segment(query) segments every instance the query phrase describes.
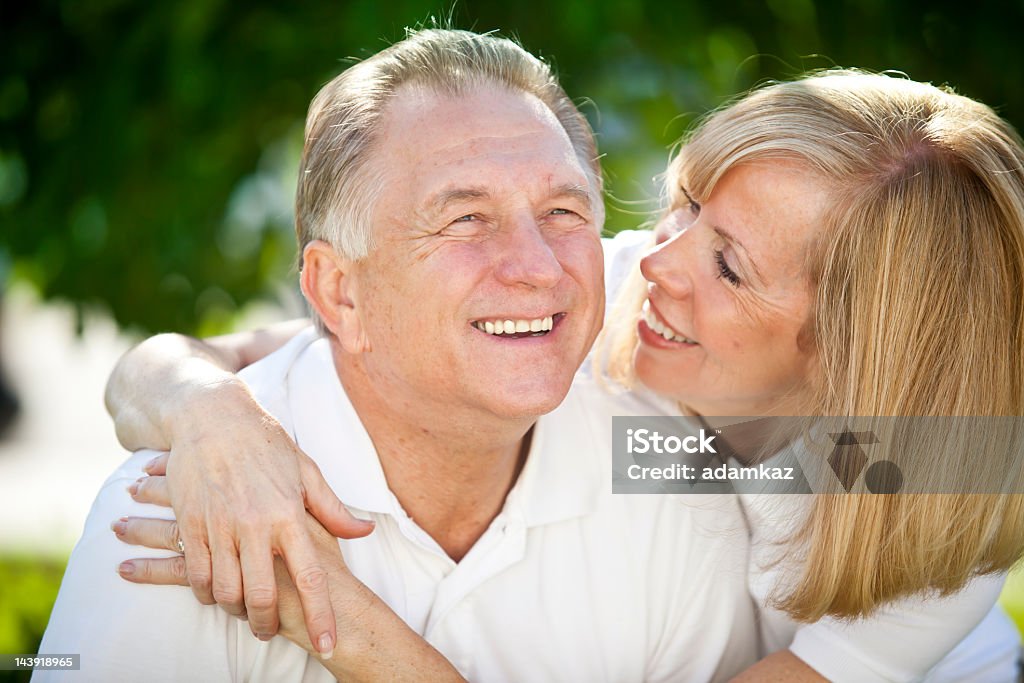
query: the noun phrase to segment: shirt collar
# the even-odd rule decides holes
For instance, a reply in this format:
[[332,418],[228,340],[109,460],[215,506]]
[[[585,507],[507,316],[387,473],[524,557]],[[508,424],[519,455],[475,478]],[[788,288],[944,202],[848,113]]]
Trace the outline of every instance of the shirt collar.
[[534,428],[529,455],[518,480],[507,498],[506,509],[518,508],[527,527],[538,526],[586,515],[593,511],[600,495],[611,495],[610,465],[611,457],[610,444],[598,439],[595,429],[606,428],[610,435],[611,423],[594,402],[588,401],[585,393],[599,390],[580,384],[590,384],[579,378],[562,404],[551,413],[540,418]]
[[299,447],[316,462],[328,484],[347,506],[369,512],[404,516],[401,506],[389,488],[372,440],[343,389],[335,368],[328,340],[321,337],[311,341],[296,359],[287,377],[287,399],[293,427],[292,435]]

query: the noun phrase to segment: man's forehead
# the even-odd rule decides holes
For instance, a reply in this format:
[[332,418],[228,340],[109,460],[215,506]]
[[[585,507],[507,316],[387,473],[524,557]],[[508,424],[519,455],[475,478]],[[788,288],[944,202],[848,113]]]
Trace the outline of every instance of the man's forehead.
[[384,147],[403,149],[410,156],[441,158],[447,152],[462,154],[475,149],[485,150],[489,147],[507,146],[511,149],[527,145],[539,138],[546,137],[549,145],[554,137],[571,149],[568,138],[554,114],[536,96],[493,85],[486,85],[477,90],[455,93],[441,93],[419,86],[404,86],[396,92],[384,113],[382,128]]
[[462,113],[461,123],[471,123],[478,120],[485,122],[497,118],[513,109],[529,112],[535,120],[544,120],[558,126],[557,119],[549,107],[536,96],[524,90],[485,80],[472,85],[466,84],[457,87],[453,84],[451,88],[440,88],[414,82],[404,84],[394,91],[384,111],[385,118],[401,119],[411,113],[413,119],[428,116],[432,113],[440,113],[443,117],[454,110]]
[[383,122],[378,152],[392,183],[401,183],[403,193],[419,195],[417,203],[423,206],[496,194],[511,185],[536,193],[588,194],[588,177],[566,133],[552,112],[537,98],[526,93],[491,86],[460,94],[441,94],[422,88],[400,89]]

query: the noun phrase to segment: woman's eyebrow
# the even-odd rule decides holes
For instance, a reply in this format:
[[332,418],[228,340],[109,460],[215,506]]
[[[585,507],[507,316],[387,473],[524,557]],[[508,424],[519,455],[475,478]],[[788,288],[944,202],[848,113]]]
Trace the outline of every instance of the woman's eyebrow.
[[727,242],[739,248],[742,252],[758,279],[763,283],[767,281],[758,268],[748,249],[731,233],[719,226],[713,226],[713,231],[720,237]]

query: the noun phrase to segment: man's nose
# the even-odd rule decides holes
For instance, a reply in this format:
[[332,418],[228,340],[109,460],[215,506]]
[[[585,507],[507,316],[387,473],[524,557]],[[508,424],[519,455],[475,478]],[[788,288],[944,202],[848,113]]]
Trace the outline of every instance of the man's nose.
[[684,229],[651,249],[641,259],[640,265],[641,273],[647,281],[657,286],[674,298],[683,298],[692,291],[692,281],[690,269],[694,266],[691,240],[688,231]]
[[541,226],[533,218],[521,218],[510,225],[506,237],[502,242],[502,252],[497,270],[497,277],[501,282],[511,285],[525,285],[536,288],[551,288],[558,284],[564,273],[562,266],[549,242],[550,237],[546,235]]

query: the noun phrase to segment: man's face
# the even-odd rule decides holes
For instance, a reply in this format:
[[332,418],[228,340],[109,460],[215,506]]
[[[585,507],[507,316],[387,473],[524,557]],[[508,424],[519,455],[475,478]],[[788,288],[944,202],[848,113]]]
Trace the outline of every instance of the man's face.
[[603,263],[599,234],[604,212],[567,137],[551,112],[536,97],[487,86],[471,94],[451,98],[408,85],[397,93],[386,112],[371,166],[381,179],[381,191],[372,217],[376,250],[353,267],[350,276],[356,278],[356,309],[370,346],[362,361],[378,390],[411,402],[427,400],[485,411],[501,417],[533,417],[554,409],[561,401],[600,328],[604,310]]

